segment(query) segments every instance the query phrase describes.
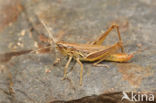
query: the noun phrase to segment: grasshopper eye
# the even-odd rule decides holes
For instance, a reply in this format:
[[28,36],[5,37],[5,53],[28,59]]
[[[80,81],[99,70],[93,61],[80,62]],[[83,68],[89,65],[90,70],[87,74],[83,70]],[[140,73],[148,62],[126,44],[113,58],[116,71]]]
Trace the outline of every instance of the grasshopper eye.
[[63,48],[64,46],[60,44],[58,44],[58,47]]

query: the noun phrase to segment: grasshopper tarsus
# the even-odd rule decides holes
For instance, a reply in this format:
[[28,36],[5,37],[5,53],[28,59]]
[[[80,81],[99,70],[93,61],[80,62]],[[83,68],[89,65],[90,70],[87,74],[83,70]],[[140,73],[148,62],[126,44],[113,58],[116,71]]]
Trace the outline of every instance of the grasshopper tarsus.
[[61,59],[60,58],[56,58],[53,64],[53,66],[55,66],[59,63]]
[[65,80],[67,77],[68,76],[64,76],[61,80]]

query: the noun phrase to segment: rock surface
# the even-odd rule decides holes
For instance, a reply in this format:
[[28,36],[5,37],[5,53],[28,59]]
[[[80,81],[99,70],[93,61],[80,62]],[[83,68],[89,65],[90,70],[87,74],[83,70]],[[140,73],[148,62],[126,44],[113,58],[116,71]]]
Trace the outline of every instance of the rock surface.
[[[5,0],[5,4],[2,0],[0,0],[0,77],[0,103],[44,103],[57,100],[69,100],[78,99],[86,96],[97,95],[110,92],[129,91],[156,92],[156,66],[155,62],[156,56],[156,28],[156,0],[109,0],[55,0]],[[39,18],[44,21],[57,40],[61,39],[68,42],[85,43],[95,40],[103,32],[113,23],[117,23],[120,27],[121,36],[124,44],[125,50],[128,53],[132,53],[136,51],[140,48],[144,50],[136,54],[132,60],[128,63],[102,62],[110,67],[109,69],[102,67],[96,67],[92,66],[92,63],[84,63],[83,82],[82,86],[79,85],[79,78],[80,66],[73,61],[69,67],[68,75],[68,79],[62,81],[64,67],[68,59],[62,57],[61,62],[55,66],[53,66],[55,59],[55,54],[53,49],[51,52],[43,51],[38,54],[29,52],[38,48],[38,44],[41,47],[49,45],[41,35],[48,36],[47,32],[39,20]],[[116,30],[113,30],[105,40],[103,45],[110,45],[118,41]]]

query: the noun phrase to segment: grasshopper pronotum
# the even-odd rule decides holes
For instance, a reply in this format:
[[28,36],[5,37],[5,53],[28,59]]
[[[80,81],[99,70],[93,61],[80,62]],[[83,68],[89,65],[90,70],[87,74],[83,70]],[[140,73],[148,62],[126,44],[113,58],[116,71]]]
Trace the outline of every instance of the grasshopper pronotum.
[[[70,57],[69,58],[65,66],[64,71],[64,75],[63,79],[65,79],[67,75],[67,70],[70,63],[72,59],[76,60],[80,65],[81,66],[80,77],[80,85],[82,85],[83,69],[83,65],[81,61],[85,61],[94,62],[93,65],[96,66],[106,66],[108,65],[103,65],[99,64],[100,62],[105,60],[107,61],[122,62],[126,62],[132,58],[133,56],[133,54],[128,54],[124,53],[124,49],[123,47],[121,38],[119,30],[119,26],[117,24],[113,24],[109,27],[105,33],[104,33],[94,41],[88,44],[83,44],[71,43],[60,41],[56,42],[53,36],[49,30],[48,29],[45,23],[41,20],[40,20],[42,24],[43,24],[45,28],[48,32],[48,34],[58,50],[63,54],[66,56]],[[105,39],[108,35],[114,28],[116,28],[119,40],[118,42],[111,46],[103,46],[102,44]],[[120,48],[121,49],[121,53],[117,53],[117,52]]]

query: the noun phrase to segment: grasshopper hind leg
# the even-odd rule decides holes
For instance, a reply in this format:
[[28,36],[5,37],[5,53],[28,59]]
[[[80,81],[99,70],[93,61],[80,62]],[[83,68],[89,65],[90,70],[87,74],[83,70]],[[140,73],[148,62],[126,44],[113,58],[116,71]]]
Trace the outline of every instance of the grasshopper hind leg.
[[[105,32],[99,37],[94,41],[88,44],[95,45],[102,45],[103,42],[110,33],[112,30],[116,28],[117,34],[118,34],[119,42],[122,42],[121,35],[120,36],[119,26],[117,24],[113,24],[105,31],[107,32]],[[121,46],[121,52],[124,53],[124,48],[125,47]]]

